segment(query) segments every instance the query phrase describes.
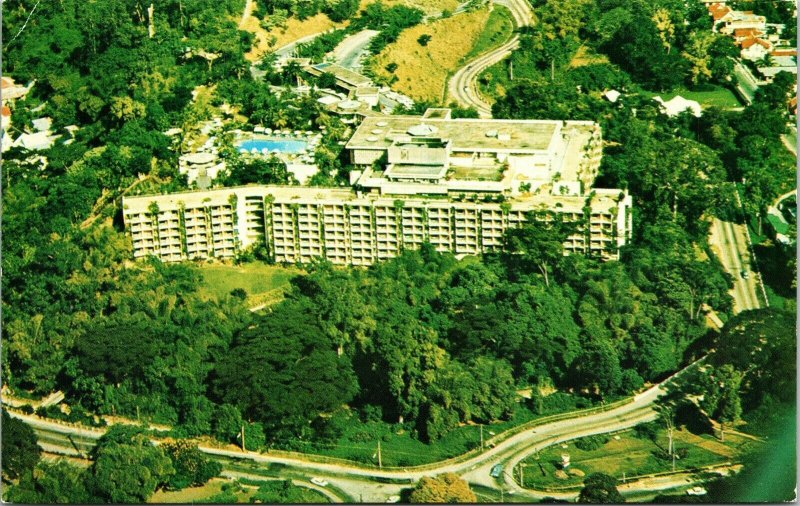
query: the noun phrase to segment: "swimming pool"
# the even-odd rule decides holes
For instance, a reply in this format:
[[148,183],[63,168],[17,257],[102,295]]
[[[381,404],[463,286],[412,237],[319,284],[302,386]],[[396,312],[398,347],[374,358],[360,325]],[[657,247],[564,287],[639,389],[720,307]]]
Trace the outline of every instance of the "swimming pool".
[[241,142],[237,144],[237,149],[241,152],[246,152],[251,153],[254,149],[259,153],[271,152],[276,151],[283,153],[298,153],[307,149],[308,142],[294,139],[249,139]]

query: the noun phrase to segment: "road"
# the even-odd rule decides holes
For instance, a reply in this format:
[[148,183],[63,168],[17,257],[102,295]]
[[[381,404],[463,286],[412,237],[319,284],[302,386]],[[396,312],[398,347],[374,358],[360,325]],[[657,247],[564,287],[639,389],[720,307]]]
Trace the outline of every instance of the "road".
[[244,8],[243,13],[238,25],[239,29],[243,27],[246,21],[250,16],[252,12],[253,6],[253,0],[247,0]]
[[[733,287],[730,292],[734,300],[734,313],[762,307],[757,294],[758,287],[758,275],[752,268],[748,247],[747,233],[744,225],[737,224],[713,218],[709,243],[712,250],[717,255],[726,271],[733,277]],[[743,271],[747,276],[747,280],[742,275]]]
[[328,55],[337,63],[343,67],[353,70],[358,70],[361,66],[361,59],[368,51],[368,46],[371,41],[380,31],[367,29],[356,33],[347,37],[332,51]]
[[[514,33],[510,39],[498,48],[487,52],[479,56],[456,72],[450,79],[448,86],[448,95],[464,107],[471,107],[477,110],[480,117],[491,118],[491,105],[482,98],[477,87],[477,79],[484,70],[502,60],[512,53],[519,45],[519,34]],[[532,17],[532,11],[529,4],[526,0],[495,0],[495,4],[507,6],[513,15],[516,28],[530,25]]]
[[[489,476],[490,467],[499,462],[507,462],[506,469],[513,469],[513,465],[533,452],[559,442],[587,435],[618,431],[655,418],[654,401],[666,391],[665,386],[670,379],[637,395],[628,403],[603,412],[577,415],[571,418],[546,423],[512,436],[481,453],[465,460],[450,460],[443,463],[404,469],[374,469],[343,463],[326,462],[313,456],[289,456],[238,451],[202,446],[198,447],[205,453],[223,459],[234,459],[261,464],[283,464],[310,476],[316,475],[323,476],[332,484],[354,497],[358,496],[367,502],[382,502],[389,496],[411,486],[422,477],[448,472],[460,474],[471,483],[497,488],[497,484]],[[103,430],[82,428],[62,424],[9,410],[10,415],[21,419],[30,424],[42,439],[42,445],[48,452],[59,448],[63,454],[83,455],[102,434]],[[533,497],[544,497],[534,492],[524,490],[512,482],[505,485]],[[385,483],[375,483],[381,479]],[[395,483],[386,483],[388,479]]]
[[734,61],[734,75],[737,82],[737,86],[742,96],[747,104],[752,103],[758,86],[757,82],[751,72],[736,58]]

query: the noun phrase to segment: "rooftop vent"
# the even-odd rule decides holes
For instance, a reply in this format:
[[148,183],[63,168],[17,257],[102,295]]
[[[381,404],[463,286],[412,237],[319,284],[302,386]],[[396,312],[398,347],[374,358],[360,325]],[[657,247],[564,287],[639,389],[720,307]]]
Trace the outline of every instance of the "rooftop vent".
[[496,131],[498,130],[490,130],[485,133],[486,138],[487,137],[492,138],[497,137],[498,132]]
[[370,133],[375,134],[380,134],[384,131],[380,129],[374,129],[370,131],[372,132]]
[[415,125],[411,127],[407,130],[407,133],[413,136],[426,136],[435,134],[438,130],[437,128],[427,124],[421,123],[422,124]]
[[378,141],[378,137],[372,136],[370,136],[365,139],[370,142],[374,142]]
[[376,126],[380,127],[384,127],[388,125],[389,124],[385,121],[378,121],[376,124]]

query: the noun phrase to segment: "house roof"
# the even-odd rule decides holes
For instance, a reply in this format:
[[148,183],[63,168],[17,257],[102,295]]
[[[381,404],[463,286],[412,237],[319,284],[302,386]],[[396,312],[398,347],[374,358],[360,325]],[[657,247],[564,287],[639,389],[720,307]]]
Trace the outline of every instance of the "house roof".
[[742,41],[741,44],[742,49],[747,49],[751,47],[756,44],[757,44],[767,49],[771,48],[771,44],[767,41],[759,38],[754,37],[750,37]]
[[13,87],[17,86],[16,85],[12,78],[7,77],[3,76],[5,77],[0,78],[0,88],[4,89]]
[[709,11],[715,22],[721,19],[733,11],[731,8],[723,4],[717,3],[713,3],[708,6]]
[[772,56],[789,56],[787,57],[797,56],[797,48],[775,48],[771,53]]
[[3,117],[10,117],[11,115],[11,111],[9,107],[7,106],[2,106],[2,108],[0,111]]
[[739,28],[734,30],[734,37],[738,38],[755,37],[753,36],[763,35],[763,32],[755,28]]

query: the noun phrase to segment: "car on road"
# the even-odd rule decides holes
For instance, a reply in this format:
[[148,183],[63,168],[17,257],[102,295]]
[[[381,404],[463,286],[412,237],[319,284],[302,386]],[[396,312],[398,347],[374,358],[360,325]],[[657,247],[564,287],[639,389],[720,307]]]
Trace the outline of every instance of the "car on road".
[[400,502],[400,498],[401,499],[399,495],[392,495],[387,498],[386,503],[396,503]]
[[496,478],[500,476],[503,470],[503,468],[502,464],[497,464],[492,467],[490,472],[490,476]]
[[321,487],[326,487],[329,483],[325,480],[321,478],[317,477],[312,477],[310,480],[311,483],[317,485]]
[[747,279],[749,278],[749,272],[746,270],[741,270],[740,274],[741,278],[746,280]]

